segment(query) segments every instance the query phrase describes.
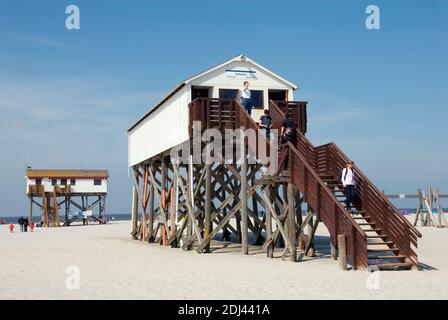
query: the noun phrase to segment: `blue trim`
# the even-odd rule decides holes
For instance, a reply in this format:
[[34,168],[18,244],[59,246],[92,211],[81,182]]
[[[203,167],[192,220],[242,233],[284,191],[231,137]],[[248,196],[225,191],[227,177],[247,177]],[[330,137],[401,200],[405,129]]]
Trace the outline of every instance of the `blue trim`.
[[256,71],[246,70],[236,70],[228,69],[224,71],[229,72],[234,72],[249,73],[256,73]]

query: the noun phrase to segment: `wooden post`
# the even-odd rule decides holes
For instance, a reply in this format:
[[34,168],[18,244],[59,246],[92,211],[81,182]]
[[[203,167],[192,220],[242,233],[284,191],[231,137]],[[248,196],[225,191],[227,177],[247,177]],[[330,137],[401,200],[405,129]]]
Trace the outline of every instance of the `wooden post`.
[[337,260],[337,249],[335,244],[331,238],[330,239],[331,255],[331,257],[334,259],[332,260]]
[[288,225],[289,237],[290,249],[291,253],[290,258],[291,261],[296,262],[297,260],[296,237],[296,224],[295,220],[294,201],[294,187],[292,183],[288,181],[287,188],[288,213]]
[[298,246],[299,250],[304,251],[305,249],[305,241],[303,233],[303,231],[301,228],[303,220],[302,211],[302,205],[303,199],[300,194],[300,192],[297,192],[295,197],[296,203],[296,207],[295,209],[297,222],[299,227],[300,227],[300,230],[298,230]]
[[337,236],[338,247],[339,255],[339,265],[341,270],[347,270],[347,258],[346,243],[346,239],[344,234],[341,234]]
[[168,230],[167,231],[165,227],[167,219],[167,187],[167,165],[166,160],[163,156],[162,158],[161,177],[161,193],[163,212],[160,213],[163,215],[162,220],[163,225],[162,226],[162,245],[166,245],[167,238],[167,234]]
[[173,184],[171,196],[171,202],[172,204],[170,209],[171,213],[171,232],[170,239],[173,239],[170,246],[174,248],[178,246],[177,241],[175,238],[177,234],[177,230],[178,210],[178,180],[177,175],[173,174]]
[[[314,222],[314,218],[312,215],[311,217],[308,221],[307,226],[307,231],[309,244],[309,248],[308,255],[312,257],[315,255],[314,246],[314,234],[313,230]],[[313,210],[309,204],[308,205],[308,211],[311,212],[309,211],[313,212]]]
[[[155,206],[154,202],[155,192],[155,187],[152,181],[149,185],[149,206],[148,227],[148,242],[153,242],[155,235],[153,234],[154,230],[154,214]],[[149,170],[152,170],[152,167],[150,167]]]
[[248,254],[248,219],[247,196],[247,151],[244,132],[243,132],[240,139],[241,157],[242,157],[240,174],[241,178],[240,198],[241,202],[241,235],[242,249],[242,253],[246,255]]
[[[265,213],[266,217],[265,221],[266,227],[266,239],[270,238],[272,234],[272,214],[270,210],[270,206],[266,203],[264,205],[265,209]],[[272,243],[267,246],[267,257],[269,258],[273,258],[274,245]],[[271,199],[270,192],[270,184],[266,185],[264,190],[265,196],[266,201]]]
[[29,219],[28,219],[30,224],[32,223],[33,219],[32,208],[33,210],[33,197],[31,196],[28,198],[30,199],[29,206]]
[[[193,213],[194,211],[194,191],[193,170],[193,159],[191,155],[190,155],[187,173],[187,188],[186,193],[188,194],[184,194],[184,197],[187,203],[189,198],[192,208]],[[186,217],[187,221],[187,224],[186,239],[190,238],[194,232],[193,227],[194,229],[194,222],[190,214]],[[191,244],[186,247],[185,246],[185,250],[192,250],[193,248],[193,244]],[[179,179],[179,182],[181,182],[181,179]]]
[[138,193],[137,186],[134,185],[133,187],[133,191],[132,210],[132,224],[131,235],[134,240],[137,239],[138,218]]
[[[212,192],[211,179],[212,173],[211,175],[212,168],[211,164],[206,164],[205,167],[206,172],[205,175],[205,205],[204,230],[204,238],[208,237],[211,231],[211,204],[212,198],[211,199]],[[208,243],[204,250],[206,252],[210,252],[210,243]]]

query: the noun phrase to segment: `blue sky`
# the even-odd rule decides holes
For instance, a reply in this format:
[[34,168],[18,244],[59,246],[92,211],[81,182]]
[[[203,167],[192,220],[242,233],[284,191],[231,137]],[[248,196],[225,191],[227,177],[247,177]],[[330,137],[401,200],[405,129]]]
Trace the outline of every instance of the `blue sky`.
[[[443,193],[448,193],[448,131],[447,126],[448,72],[448,1],[343,1],[318,0],[298,1],[232,1],[126,1],[100,0],[10,1],[0,0],[0,199],[0,216],[22,215],[28,211],[25,199],[24,171],[27,164],[37,168],[108,168],[111,174],[108,207],[110,213],[130,212],[131,195],[127,169],[127,127],[179,81],[240,53],[245,54],[300,86],[295,99],[309,101],[309,137],[316,144],[335,141],[380,188],[390,192],[414,192],[418,187],[439,186]],[[381,30],[367,30],[364,25],[365,7],[370,4],[378,5],[381,11]],[[81,11],[81,30],[69,31],[65,28],[65,7],[70,4],[77,4]]]

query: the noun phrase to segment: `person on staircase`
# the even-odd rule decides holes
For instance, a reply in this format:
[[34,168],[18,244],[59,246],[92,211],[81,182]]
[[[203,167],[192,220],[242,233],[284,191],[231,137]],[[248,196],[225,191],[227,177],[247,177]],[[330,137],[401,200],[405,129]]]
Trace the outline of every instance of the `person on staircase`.
[[280,143],[283,144],[287,143],[289,141],[295,145],[296,143],[295,129],[295,125],[292,119],[292,115],[291,112],[288,112],[282,122],[282,125],[280,139]]
[[242,90],[240,90],[240,98],[243,106],[250,116],[251,114],[252,107],[251,92],[249,88],[250,85],[248,81],[244,81]]
[[345,202],[348,211],[351,211],[351,206],[355,197],[355,186],[356,182],[355,175],[353,168],[354,163],[350,160],[342,171],[341,181],[344,189],[344,193],[346,197]]
[[260,127],[265,133],[268,139],[269,137],[270,139],[270,132],[273,125],[272,122],[272,118],[270,115],[270,111],[267,109],[264,110],[264,116],[263,114],[260,118]]

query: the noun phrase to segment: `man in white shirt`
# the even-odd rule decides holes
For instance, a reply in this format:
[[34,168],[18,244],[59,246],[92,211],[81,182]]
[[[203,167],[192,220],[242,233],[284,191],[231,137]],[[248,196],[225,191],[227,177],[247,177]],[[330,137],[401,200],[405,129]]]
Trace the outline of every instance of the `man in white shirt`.
[[341,181],[343,185],[346,198],[345,203],[348,210],[349,211],[351,211],[351,203],[353,202],[355,195],[355,183],[356,185],[355,179],[356,179],[354,170],[353,169],[353,161],[349,161],[346,166],[342,171]]
[[240,92],[240,97],[243,105],[245,109],[249,114],[250,115],[251,114],[252,106],[251,96],[251,92],[249,89],[249,88],[250,85],[248,81],[244,81],[243,85],[244,87]]

